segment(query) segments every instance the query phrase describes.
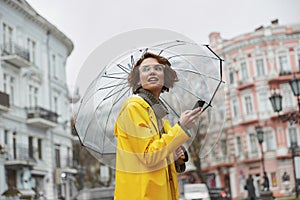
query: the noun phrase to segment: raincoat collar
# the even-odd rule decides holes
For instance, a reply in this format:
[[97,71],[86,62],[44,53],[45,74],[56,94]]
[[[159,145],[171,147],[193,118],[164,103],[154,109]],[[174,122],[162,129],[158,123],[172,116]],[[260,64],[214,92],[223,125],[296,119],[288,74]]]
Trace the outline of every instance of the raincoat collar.
[[156,116],[159,120],[166,116],[168,113],[169,115],[167,108],[160,99],[157,98],[150,92],[149,91],[142,88],[140,90],[139,88],[138,95],[141,97],[151,106]]

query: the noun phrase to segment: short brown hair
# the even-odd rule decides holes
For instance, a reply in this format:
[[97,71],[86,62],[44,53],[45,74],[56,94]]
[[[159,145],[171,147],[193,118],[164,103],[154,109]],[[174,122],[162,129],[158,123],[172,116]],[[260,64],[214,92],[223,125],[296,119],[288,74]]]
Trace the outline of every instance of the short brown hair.
[[178,78],[176,73],[171,67],[171,63],[164,57],[150,52],[146,52],[134,65],[132,71],[129,73],[128,78],[128,82],[130,87],[131,87],[134,94],[138,93],[138,89],[142,88],[141,87],[141,85],[138,85],[139,80],[140,82],[139,73],[139,67],[142,62],[146,59],[149,58],[153,58],[157,60],[158,62],[159,63],[165,65],[164,72],[164,85],[161,92],[167,91],[174,86],[174,83],[178,81]]

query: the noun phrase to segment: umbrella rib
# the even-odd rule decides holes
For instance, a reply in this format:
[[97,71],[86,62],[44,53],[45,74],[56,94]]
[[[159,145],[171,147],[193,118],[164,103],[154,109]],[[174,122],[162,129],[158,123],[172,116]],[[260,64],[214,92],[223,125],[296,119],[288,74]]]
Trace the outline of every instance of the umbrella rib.
[[159,98],[165,103],[163,104],[165,104],[173,111],[175,115],[179,118],[180,116],[172,106],[162,97]]
[[196,54],[179,54],[175,55],[168,57],[168,60],[176,57],[191,56],[201,57],[208,58],[216,60],[219,60],[219,58],[217,58],[209,56]]
[[210,105],[212,101],[216,94],[216,93],[218,90],[222,82],[219,82],[219,83],[216,88],[212,96],[211,97],[211,101],[210,99],[209,105]]
[[122,77],[112,76],[105,74],[106,75],[101,76],[105,78],[118,79],[124,79],[122,80],[128,79],[126,77]]
[[112,97],[113,96],[117,94],[124,89],[122,88],[118,90],[113,93],[111,93],[113,90],[107,94],[109,95],[105,97],[104,96],[103,101],[107,99]]
[[211,52],[220,60],[223,61],[225,61],[219,57],[209,46],[210,45],[203,45],[206,46],[210,51]]
[[[87,130],[88,130],[91,124],[92,120],[89,121],[86,131]],[[97,111],[99,109],[100,105],[100,104],[96,107],[95,111]],[[86,133],[83,139],[84,142],[87,135]],[[105,99],[104,98],[102,102],[108,98],[107,96]],[[118,91],[120,91],[124,90],[122,89],[120,90]],[[105,129],[106,131],[106,127],[107,127],[106,125]],[[92,146],[88,147],[91,148],[91,147]],[[121,97],[123,96],[122,94]],[[115,101],[114,104],[116,103]],[[85,146],[87,146],[86,144]],[[101,155],[101,152],[100,153]]]
[[[178,43],[180,44],[175,44],[167,47],[161,50],[158,55],[160,55],[167,49],[168,49],[178,46],[185,45],[185,43]],[[180,41],[183,42],[185,41]],[[159,46],[159,45],[158,44],[158,46]]]
[[[115,102],[114,100],[112,107],[121,100],[121,99],[124,95],[125,94],[127,93],[130,88],[126,88],[128,89],[126,90],[125,91],[121,96],[121,92],[118,98],[117,98]],[[110,109],[108,115],[106,119],[106,123],[105,127],[104,132],[106,132],[108,123],[108,120],[112,112],[112,109]],[[104,144],[103,147],[102,152],[104,152]],[[104,142],[105,144],[105,139],[106,139],[104,136]]]
[[[97,93],[99,91],[103,89],[106,89],[111,88],[115,86],[119,86],[127,84],[127,82],[123,82],[125,83],[116,84],[111,86],[105,86],[107,87],[97,89],[97,90],[86,98],[82,99],[81,101],[81,105],[79,109],[80,111],[81,106],[83,106],[89,101],[91,97]],[[84,100],[86,101],[83,101]]]
[[129,74],[130,70],[131,69],[127,68],[121,64],[117,64],[118,67],[122,70],[128,74]]
[[135,63],[133,55],[131,55],[131,69],[133,67]]
[[193,96],[199,99],[201,99],[201,97],[197,96],[193,93],[185,88],[179,85],[175,85],[178,87],[182,89]]
[[113,85],[109,85],[109,86],[102,87],[96,90],[98,91],[111,88],[118,86],[121,86],[127,84],[127,82],[123,82],[118,84]]
[[224,81],[220,80],[219,79],[205,74],[192,70],[181,68],[174,68],[175,70],[180,71],[190,72],[196,74],[204,76],[210,78],[214,80],[223,82]]

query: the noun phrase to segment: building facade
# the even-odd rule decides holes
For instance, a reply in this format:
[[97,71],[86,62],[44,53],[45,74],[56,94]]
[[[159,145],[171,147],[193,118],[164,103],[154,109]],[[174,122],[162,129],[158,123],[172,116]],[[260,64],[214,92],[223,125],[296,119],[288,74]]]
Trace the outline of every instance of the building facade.
[[74,194],[74,175],[76,171],[73,166],[72,157],[72,143],[73,139],[70,128],[70,121],[71,115],[68,88],[66,82],[66,62],[73,49],[73,42],[53,25],[40,15],[24,0],[0,0],[0,44],[1,48],[0,65],[0,143],[1,147],[0,162],[0,194],[11,188],[17,189],[23,199],[57,199],[60,195],[68,199]]
[[[232,199],[241,199],[247,197],[247,191],[244,187],[249,174],[253,176],[257,196],[259,196],[262,189],[263,178],[262,174],[264,165],[270,182],[270,188],[274,196],[290,196],[295,189],[294,170],[290,148],[293,142],[300,146],[300,123],[294,123],[290,121],[283,122],[278,115],[274,112],[269,98],[274,91],[281,94],[283,98],[283,111],[279,114],[285,114],[294,111],[298,111],[298,103],[288,83],[294,76],[300,77],[300,24],[282,26],[275,20],[265,27],[261,26],[254,31],[237,36],[229,40],[224,40],[218,32],[210,33],[210,46],[219,56],[225,60],[223,68],[225,85],[224,93],[226,101],[219,105],[221,110],[225,110],[226,118],[221,137],[210,137],[212,141],[219,141],[211,153],[202,160],[202,169],[206,174],[208,186],[213,187],[223,187],[230,192]],[[262,145],[262,152],[257,137],[255,126],[261,125],[264,133]],[[290,177],[288,181],[283,179],[285,172]]]

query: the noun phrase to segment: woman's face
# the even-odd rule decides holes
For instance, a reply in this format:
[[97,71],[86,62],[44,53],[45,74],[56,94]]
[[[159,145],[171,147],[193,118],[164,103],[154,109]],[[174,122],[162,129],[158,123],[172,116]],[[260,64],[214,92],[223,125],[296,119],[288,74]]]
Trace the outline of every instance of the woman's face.
[[143,88],[149,91],[158,98],[160,94],[164,84],[164,65],[160,64],[155,58],[147,58],[140,64],[139,69],[140,79],[139,84],[141,84],[142,88]]

